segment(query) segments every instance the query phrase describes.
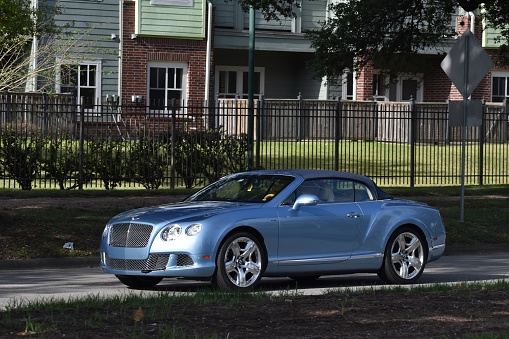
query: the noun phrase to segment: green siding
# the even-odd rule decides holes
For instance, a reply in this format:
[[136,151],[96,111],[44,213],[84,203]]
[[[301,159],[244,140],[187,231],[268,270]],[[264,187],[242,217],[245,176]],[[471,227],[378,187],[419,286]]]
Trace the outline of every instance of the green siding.
[[495,48],[500,47],[501,43],[499,42],[498,44],[495,40],[496,38],[500,33],[501,32],[492,28],[485,28],[483,32],[482,39],[482,43],[483,47],[490,47]]
[[200,39],[205,37],[205,30],[206,0],[194,0],[194,7],[167,5],[154,5],[150,4],[150,0],[138,0],[136,10],[136,34],[140,35],[153,36],[183,38]]
[[[119,65],[118,52],[120,40],[118,39],[119,35],[119,0],[104,0],[100,1],[92,0],[60,0],[59,4],[62,6],[63,13],[55,17],[55,22],[59,25],[70,24],[74,23],[74,27],[69,30],[82,32],[91,30],[81,38],[87,41],[92,41],[92,47],[86,51],[90,54],[85,57],[88,60],[100,60],[102,69],[100,91],[102,98],[106,95],[118,94],[118,69]],[[116,34],[117,39],[111,39],[111,34]]]
[[327,2],[326,0],[304,0],[302,3],[302,22],[301,26],[303,31],[311,29],[319,29],[320,27],[319,22],[323,22],[326,20]]

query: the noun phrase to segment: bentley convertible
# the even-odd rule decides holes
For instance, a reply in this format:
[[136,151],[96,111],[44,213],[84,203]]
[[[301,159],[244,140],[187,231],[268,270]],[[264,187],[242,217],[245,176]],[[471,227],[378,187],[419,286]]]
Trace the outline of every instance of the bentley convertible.
[[426,264],[439,258],[445,250],[445,230],[440,214],[437,210],[423,203],[393,198],[382,190],[369,178],[351,173],[315,170],[265,170],[239,173],[229,175],[205,187],[181,202],[128,211],[111,218],[103,231],[100,248],[102,270],[115,275],[125,285],[136,288],[148,288],[156,285],[164,278],[208,279],[221,290],[241,290],[254,288],[263,277],[286,276],[296,280],[309,281],[324,275],[361,272],[376,273],[385,283],[400,284],[416,283],[423,272]]

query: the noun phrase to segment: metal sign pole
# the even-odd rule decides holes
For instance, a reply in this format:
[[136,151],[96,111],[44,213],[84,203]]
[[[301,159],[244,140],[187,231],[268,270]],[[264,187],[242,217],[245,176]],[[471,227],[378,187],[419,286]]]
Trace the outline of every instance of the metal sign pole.
[[462,129],[462,139],[461,162],[461,183],[460,206],[460,222],[464,222],[464,211],[465,189],[466,147],[467,120],[468,108],[468,94],[469,60],[469,42],[470,36],[466,36],[465,43],[465,52],[464,75],[465,79],[464,82],[463,105],[464,109]]

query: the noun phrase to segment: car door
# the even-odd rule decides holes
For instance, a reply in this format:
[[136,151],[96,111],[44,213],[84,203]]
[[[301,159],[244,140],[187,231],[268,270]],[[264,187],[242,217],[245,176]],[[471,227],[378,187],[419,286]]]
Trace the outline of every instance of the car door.
[[[310,190],[310,182],[304,182],[295,192],[295,198],[290,198],[287,203],[282,205],[278,208],[279,224],[279,234],[278,261],[279,265],[314,264],[334,264],[348,259],[357,243],[359,234],[363,221],[362,211],[354,201],[353,183],[337,182],[329,179],[312,181],[318,187],[314,194],[320,200],[316,205],[300,206],[297,210],[293,208],[294,199],[302,194],[313,194]],[[324,192],[324,188],[335,192]]]

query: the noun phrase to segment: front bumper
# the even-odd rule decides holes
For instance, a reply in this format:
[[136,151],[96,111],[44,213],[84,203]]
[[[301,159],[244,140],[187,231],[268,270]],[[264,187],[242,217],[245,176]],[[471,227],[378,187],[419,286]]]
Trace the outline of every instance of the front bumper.
[[104,272],[119,275],[132,275],[155,276],[168,277],[199,278],[210,277],[215,273],[215,261],[213,254],[201,255],[193,255],[181,253],[154,253],[150,254],[145,258],[129,258],[125,257],[117,258],[111,258],[108,253],[102,251],[100,266]]

